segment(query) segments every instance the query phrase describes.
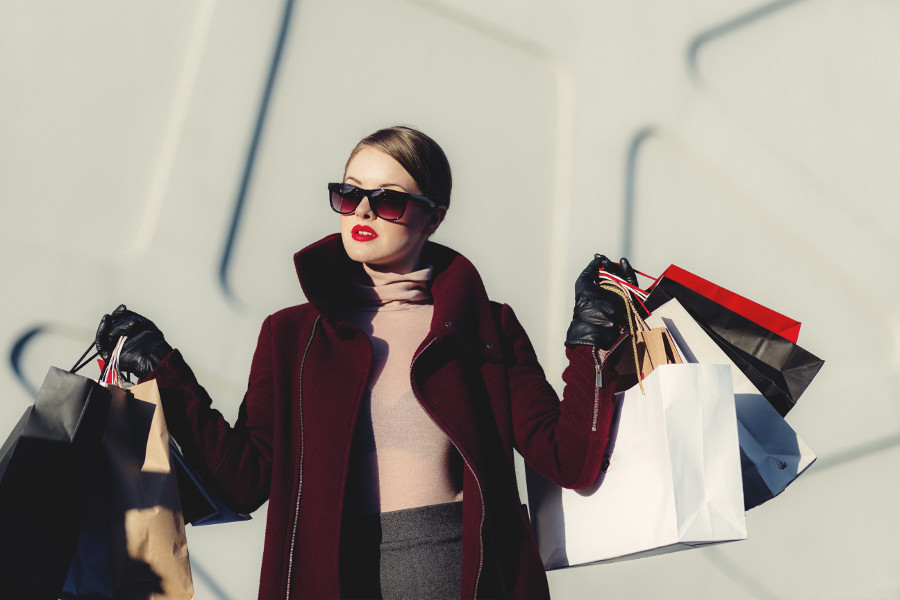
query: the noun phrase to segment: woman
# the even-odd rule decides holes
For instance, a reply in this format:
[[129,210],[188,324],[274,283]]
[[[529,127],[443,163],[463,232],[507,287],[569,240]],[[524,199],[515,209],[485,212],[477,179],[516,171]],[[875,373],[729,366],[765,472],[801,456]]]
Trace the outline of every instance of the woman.
[[616,379],[601,368],[601,358],[620,336],[624,304],[594,284],[598,267],[635,278],[625,259],[619,266],[598,255],[577,280],[574,318],[567,334],[566,388],[562,404],[546,380],[527,337],[510,307],[489,301],[477,271],[462,255],[427,240],[444,221],[450,201],[451,173],[444,153],[432,139],[408,127],[391,127],[368,136],[357,145],[346,164],[343,183],[329,184],[331,208],[340,214],[340,234],[329,236],[298,252],[293,260],[308,303],[278,311],[264,321],[252,363],[248,389],[234,428],[225,422],[177,350],[172,350],[155,324],[122,306],[102,319],[97,334],[98,349],[108,355],[120,335],[129,336],[120,360],[123,369],[158,382],[169,428],[192,462],[202,465],[235,510],[250,512],[269,500],[259,598],[420,597],[549,597],[547,581],[516,485],[512,448],[516,448],[535,469],[562,486],[588,487],[599,474],[609,436]]

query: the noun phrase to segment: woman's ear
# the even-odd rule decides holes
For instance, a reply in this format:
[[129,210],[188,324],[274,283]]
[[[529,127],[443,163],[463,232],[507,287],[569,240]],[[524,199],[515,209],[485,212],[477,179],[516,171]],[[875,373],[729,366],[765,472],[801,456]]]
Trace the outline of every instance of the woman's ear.
[[447,211],[447,206],[436,206],[431,212],[428,223],[426,227],[426,233],[430,236],[436,231],[445,218]]

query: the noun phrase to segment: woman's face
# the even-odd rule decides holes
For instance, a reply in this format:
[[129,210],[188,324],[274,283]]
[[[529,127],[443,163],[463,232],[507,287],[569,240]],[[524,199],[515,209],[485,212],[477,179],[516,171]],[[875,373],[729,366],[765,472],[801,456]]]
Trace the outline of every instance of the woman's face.
[[[386,221],[377,217],[371,209],[368,197],[364,197],[353,214],[340,215],[341,235],[345,250],[352,260],[363,263],[373,270],[406,274],[417,269],[422,248],[428,236],[436,230],[444,218],[447,209],[441,206],[431,209],[421,203],[412,201],[408,202],[403,216],[397,221]],[[364,189],[390,189],[421,195],[421,191],[412,177],[395,159],[383,152],[365,145],[348,163],[343,181]]]

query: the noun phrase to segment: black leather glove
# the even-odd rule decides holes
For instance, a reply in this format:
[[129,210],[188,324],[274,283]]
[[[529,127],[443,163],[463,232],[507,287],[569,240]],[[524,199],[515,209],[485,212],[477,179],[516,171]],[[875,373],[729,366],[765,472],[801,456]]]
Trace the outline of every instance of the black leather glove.
[[601,288],[598,284],[598,272],[601,268],[624,279],[633,285],[637,285],[636,274],[626,258],[622,258],[619,264],[614,263],[603,255],[596,254],[594,258],[578,277],[575,286],[575,306],[572,321],[568,329],[565,344],[569,346],[585,345],[594,346],[604,350],[610,349],[622,332],[622,328],[627,325],[627,310],[624,299],[614,292]]
[[97,349],[103,359],[108,361],[120,337],[128,336],[120,354],[119,369],[133,374],[140,378],[144,378],[152,372],[172,349],[157,326],[151,320],[127,309],[123,303],[111,313],[103,316],[98,327],[95,339]]

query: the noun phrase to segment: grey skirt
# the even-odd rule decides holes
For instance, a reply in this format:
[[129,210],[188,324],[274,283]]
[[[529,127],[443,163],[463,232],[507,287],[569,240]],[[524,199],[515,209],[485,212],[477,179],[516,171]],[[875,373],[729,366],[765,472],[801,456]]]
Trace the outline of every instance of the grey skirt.
[[341,544],[341,574],[342,598],[415,599],[419,600],[459,598],[461,574],[462,501],[369,515],[348,517],[343,520]]

